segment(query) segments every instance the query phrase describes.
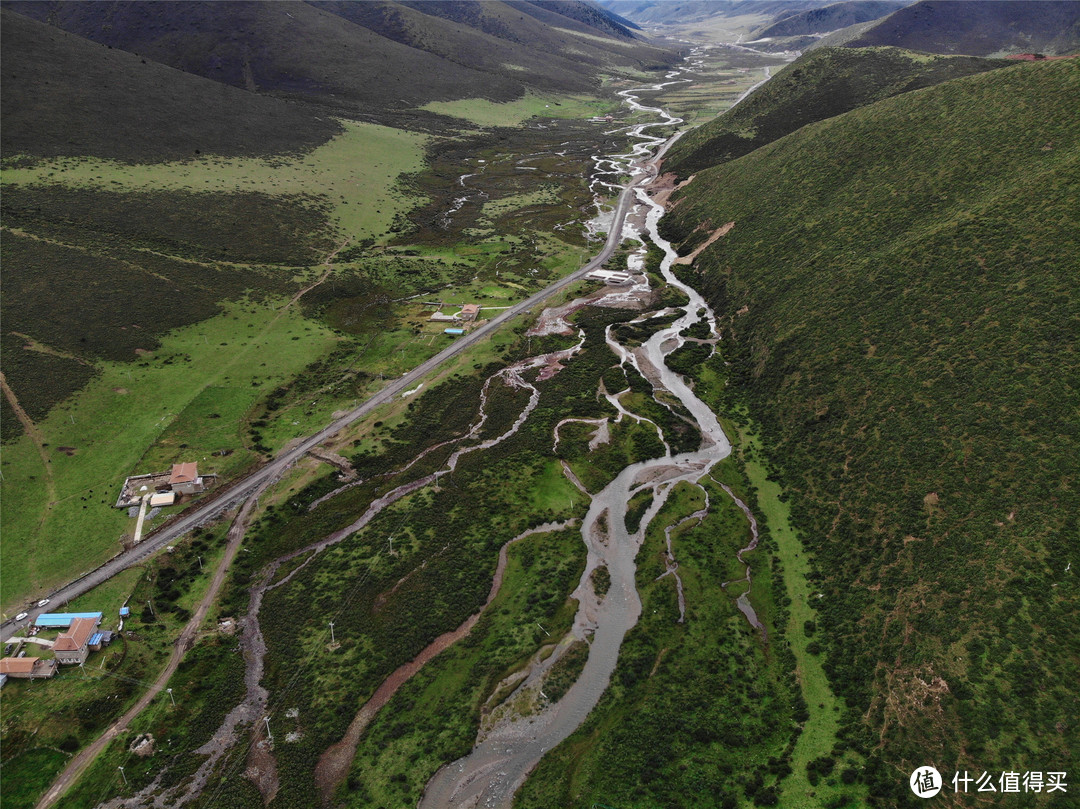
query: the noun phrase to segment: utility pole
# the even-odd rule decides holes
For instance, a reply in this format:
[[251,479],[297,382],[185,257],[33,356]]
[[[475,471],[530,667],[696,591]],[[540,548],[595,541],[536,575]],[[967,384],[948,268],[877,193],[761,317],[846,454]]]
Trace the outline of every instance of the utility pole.
[[166,690],[169,696],[172,703],[173,707],[175,707],[175,700],[173,696],[173,689],[171,688],[167,688]]
[[153,608],[152,603],[150,599],[148,599],[147,602],[149,608],[152,614],[152,616],[156,618],[156,614]]
[[330,628],[332,639],[332,643],[336,643],[335,637],[334,634],[334,622],[332,621],[328,623]]
[[271,743],[273,741],[269,723],[269,716],[264,716],[264,721],[266,724],[267,734],[268,738]]
[[204,570],[203,569],[203,565],[201,557],[201,556],[202,555],[198,556],[198,559],[200,567],[200,571]]
[[122,766],[118,766],[118,770],[119,770],[124,782],[125,786],[129,784],[128,783],[124,771],[124,767]]

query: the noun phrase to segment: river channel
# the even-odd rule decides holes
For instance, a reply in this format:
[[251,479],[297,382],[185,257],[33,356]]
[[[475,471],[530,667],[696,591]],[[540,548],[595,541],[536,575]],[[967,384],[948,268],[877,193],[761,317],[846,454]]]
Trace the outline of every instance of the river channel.
[[[680,481],[697,482],[732,451],[715,414],[694,393],[681,376],[668,368],[664,359],[684,343],[681,333],[704,318],[715,335],[715,317],[704,299],[692,288],[681,283],[670,269],[678,254],[656,231],[664,207],[652,201],[643,189],[637,189],[638,200],[646,211],[643,233],[624,228],[625,237],[649,240],[665,253],[660,269],[666,283],[684,292],[689,299],[678,318],[634,351],[618,345],[609,335],[609,343],[623,364],[634,364],[652,383],[655,391],[666,390],[680,402],[694,419],[704,440],[697,451],[663,456],[628,466],[594,498],[580,531],[588,552],[587,567],[573,596],[580,602],[572,633],[575,638],[589,641],[589,657],[579,678],[559,701],[530,716],[516,718],[488,729],[469,755],[442,768],[429,783],[420,805],[423,809],[509,806],[517,790],[545,753],[563,741],[581,725],[604,693],[615,669],[624,635],[637,623],[642,608],[635,581],[637,555],[650,519],[657,514],[674,485]],[[666,140],[646,134],[648,129],[683,122],[662,109],[641,105],[639,93],[658,90],[676,81],[680,71],[671,72],[667,82],[620,93],[633,111],[656,113],[659,122],[635,125],[629,133],[640,141],[629,154],[602,161],[618,173],[638,178],[648,163],[658,161],[678,135]],[[629,532],[624,521],[628,502],[635,492],[651,488],[654,499],[636,532]],[[592,570],[606,565],[611,581],[606,597],[598,598],[591,585]],[[537,683],[569,645],[564,643],[545,663],[533,670],[521,688]]]

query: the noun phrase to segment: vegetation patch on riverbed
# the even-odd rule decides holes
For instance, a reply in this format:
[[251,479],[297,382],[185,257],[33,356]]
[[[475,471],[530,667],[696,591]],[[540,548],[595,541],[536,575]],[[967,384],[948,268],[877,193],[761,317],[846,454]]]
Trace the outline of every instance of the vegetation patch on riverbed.
[[[783,613],[760,609],[770,635],[768,649],[720,585],[730,577],[729,557],[747,542],[748,528],[744,515],[718,486],[705,479],[712,508],[703,522],[689,521],[671,535],[687,607],[686,621],[680,624],[676,580],[667,571],[665,527],[678,524],[705,504],[701,488],[681,483],[651,523],[638,558],[637,586],[643,603],[640,621],[626,636],[611,685],[584,725],[542,760],[519,793],[515,807],[577,806],[598,803],[615,806],[663,805],[736,807],[751,798],[767,806],[779,794],[775,784],[787,773],[801,708],[793,680],[793,664],[783,636]],[[766,560],[754,563],[763,593],[776,596]]]
[[373,805],[415,805],[431,775],[444,763],[466,754],[475,740],[480,721],[502,703],[518,680],[510,679],[525,668],[542,645],[568,631],[578,604],[566,600],[584,568],[585,550],[578,530],[572,529],[529,537],[511,546],[501,591],[465,640],[440,655],[407,683],[379,714],[361,741],[360,751],[340,792],[342,799]]

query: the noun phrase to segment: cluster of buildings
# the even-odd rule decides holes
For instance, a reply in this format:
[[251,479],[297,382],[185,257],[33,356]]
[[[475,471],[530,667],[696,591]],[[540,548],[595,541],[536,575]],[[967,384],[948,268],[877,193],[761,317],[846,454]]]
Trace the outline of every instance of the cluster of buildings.
[[[441,310],[445,303],[433,304],[439,308],[429,317],[429,322],[439,322],[459,324],[463,324],[476,321],[479,316],[481,308],[478,304],[463,304],[459,312],[452,314],[445,314]],[[444,333],[451,336],[458,336],[465,333],[465,329],[459,326],[444,328]]]
[[16,657],[5,657],[0,660],[0,677],[28,679],[50,678],[55,675],[60,665],[82,665],[92,651],[98,651],[113,640],[114,632],[99,629],[102,618],[102,612],[81,613],[44,613],[38,616],[34,623],[35,636],[41,630],[62,630],[54,640],[34,639],[34,643],[45,648],[52,648],[53,658],[26,657],[25,651]]

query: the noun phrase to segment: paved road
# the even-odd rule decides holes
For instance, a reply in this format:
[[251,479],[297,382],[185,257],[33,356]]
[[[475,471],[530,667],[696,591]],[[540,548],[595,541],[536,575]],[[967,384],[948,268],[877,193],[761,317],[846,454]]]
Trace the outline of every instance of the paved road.
[[359,406],[249,475],[228,485],[205,504],[190,509],[174,521],[153,532],[137,546],[118,555],[100,567],[69,583],[48,596],[50,602],[47,607],[28,610],[29,616],[21,621],[9,620],[0,625],[0,638],[8,638],[20,627],[30,623],[42,612],[53,610],[94,588],[124,570],[137,564],[197,526],[217,516],[238,502],[245,499],[267,482],[279,476],[306,453],[338,432],[416,385],[423,377],[492,333],[507,321],[535,307],[606,262],[622,240],[623,222],[633,202],[636,188],[651,181],[656,173],[656,156],[645,166],[645,171],[621,192],[608,238],[600,252],[583,267],[504,311],[388,385]]

